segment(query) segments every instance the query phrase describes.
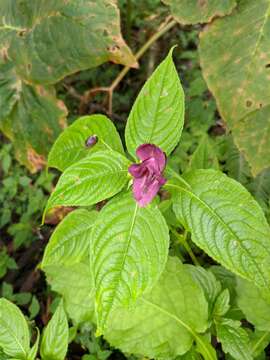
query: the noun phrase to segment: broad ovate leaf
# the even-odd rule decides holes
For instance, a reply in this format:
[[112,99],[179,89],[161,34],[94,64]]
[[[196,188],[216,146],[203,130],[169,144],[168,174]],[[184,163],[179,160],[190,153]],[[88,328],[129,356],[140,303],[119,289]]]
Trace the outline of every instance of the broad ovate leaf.
[[90,212],[84,209],[77,209],[67,215],[61,223],[57,226],[50,239],[49,243],[46,247],[42,263],[42,268],[46,268],[48,266],[57,265],[62,266],[60,265],[70,266],[80,262],[89,251],[89,245],[91,241],[91,231],[97,218],[97,212],[93,211]]
[[69,330],[67,317],[64,310],[62,302],[61,302],[53,315],[52,319],[51,319],[46,327],[42,336],[41,346],[40,350],[42,359],[45,360],[64,360],[67,352],[68,346]]
[[94,227],[92,233],[92,243],[90,249],[91,264],[94,280],[96,295],[96,312],[98,324],[98,329],[101,334],[107,326],[107,319],[114,307],[121,305],[127,305],[134,302],[137,298],[145,292],[150,290],[152,286],[156,283],[165,266],[167,260],[169,243],[169,233],[166,223],[157,206],[153,205],[143,208],[139,207],[129,192],[114,199],[102,209],[97,222]]
[[63,102],[57,99],[53,88],[41,86],[31,86],[23,82],[16,74],[15,69],[11,63],[0,66],[0,103],[1,107],[0,114],[0,130],[14,143],[16,156],[19,161],[26,166],[33,172],[41,169],[46,163],[46,157],[53,142],[65,126],[67,111]]
[[252,360],[253,358],[251,350],[249,338],[247,333],[241,326],[241,322],[225,318],[216,324],[217,337],[219,342],[221,342],[223,351],[230,354],[234,359],[241,360]]
[[135,158],[135,152],[138,146],[145,143],[151,143],[159,146],[168,156],[179,142],[184,122],[184,94],[179,77],[172,59],[172,49],[166,58],[157,68],[152,75],[147,81],[141,90],[133,106],[127,122],[125,133],[125,137],[128,150],[131,155]]
[[[202,70],[208,86],[216,99],[219,110],[223,118],[228,124],[233,134],[236,144],[245,155],[252,168],[253,174],[256,175],[265,168],[270,166],[269,132],[270,126],[270,75],[269,71],[270,55],[270,44],[269,40],[270,22],[269,12],[270,6],[269,0],[239,0],[237,6],[231,15],[215,20],[202,32],[200,40],[200,55]],[[250,23],[257,25],[250,31]]]
[[26,321],[22,313],[18,307],[9,301],[1,297],[0,302],[0,346],[3,350],[5,354],[12,358],[23,359],[27,360],[27,357],[30,350],[30,336],[28,326]]
[[93,319],[94,305],[93,283],[89,265],[89,249],[91,242],[91,231],[97,218],[97,212],[79,209],[68,214],[55,230],[46,248],[42,264],[42,268],[46,275],[47,280],[50,285],[52,290],[62,295],[66,311],[75,324],[79,324],[86,321],[90,321]]
[[[84,116],[78,119],[61,134],[54,144],[49,154],[48,161],[48,166],[57,168],[62,171],[76,162],[89,155],[94,151],[107,150],[114,150],[124,154],[123,148],[120,137],[113,123],[104,115],[93,115],[89,116]],[[89,137],[95,135],[97,136],[97,143],[91,147],[86,147],[86,142]]]
[[26,80],[45,84],[53,84],[68,75],[78,71],[94,67],[108,61],[112,61],[130,66],[136,65],[136,61],[121,35],[120,28],[120,17],[116,1],[92,0],[75,0],[71,1],[59,0],[55,1],[41,0],[37,2],[30,2],[26,0],[12,2],[4,0],[1,4],[0,15],[0,33],[10,30],[9,42],[5,50],[7,54],[15,63],[17,72]]
[[168,184],[167,188],[173,190],[174,202],[173,208],[178,219],[191,233],[193,241],[211,257],[233,272],[252,281],[259,286],[270,290],[270,229],[261,208],[246,189],[242,185],[218,171],[212,170],[196,170],[185,175],[184,179],[190,187]]
[[65,309],[69,317],[75,325],[79,325],[85,322],[92,322],[94,319],[94,289],[91,272],[89,266],[89,256],[87,255],[84,259],[77,263],[69,266],[61,265],[62,266],[52,265],[43,268],[44,273],[45,271],[47,281],[50,285],[52,290],[56,292],[62,296]]
[[128,180],[128,171],[129,161],[122,155],[117,152],[108,150],[96,152],[82,159],[66,169],[60,178],[54,191],[48,201],[45,213],[50,209],[56,206],[62,205],[65,206],[89,206],[108,198],[118,193],[124,187]]
[[266,291],[255,286],[252,282],[239,278],[237,278],[237,285],[236,289],[237,293],[237,304],[244,314],[247,320],[251,323],[256,326],[256,329],[263,331],[270,331],[270,302],[269,295]]
[[[114,310],[110,316],[105,334],[105,338],[114,346],[125,352],[154,359],[175,358],[176,356],[185,354],[191,347],[194,341],[202,342],[198,334],[203,332],[207,329],[208,307],[203,291],[199,285],[195,282],[190,274],[177,258],[169,258],[166,268],[159,280],[150,293],[140,298],[132,308],[119,308]],[[215,360],[211,356],[210,360]]]
[[193,24],[211,22],[214,17],[219,17],[227,15],[231,13],[233,9],[236,5],[236,0],[226,0],[222,1],[218,0],[162,0],[166,5],[170,6],[170,10],[175,19],[180,23],[185,25],[188,24]]

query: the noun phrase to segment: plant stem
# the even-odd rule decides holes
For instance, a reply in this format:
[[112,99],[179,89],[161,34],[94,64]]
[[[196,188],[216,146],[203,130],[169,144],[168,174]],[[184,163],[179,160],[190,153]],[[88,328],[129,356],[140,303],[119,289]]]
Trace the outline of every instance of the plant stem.
[[[172,20],[164,26],[161,26],[158,32],[155,33],[141,48],[135,55],[135,60],[139,60],[144,53],[150,48],[152,44],[156,41],[174,26],[178,23],[174,20]],[[125,66],[113,82],[110,87],[114,90],[125,76],[131,68],[129,66]]]
[[[80,106],[80,113],[83,113],[84,105],[88,103],[93,95],[100,91],[108,93],[108,115],[110,116],[112,115],[113,99],[113,93],[115,89],[119,84],[128,72],[129,72],[130,68],[129,66],[125,66],[115,79],[110,86],[106,87],[99,87],[89,90],[82,96],[82,100]],[[135,60],[139,60],[146,51],[150,48],[152,44],[156,41],[168,31],[178,23],[174,20],[170,20],[173,18],[170,15],[165,21],[159,28],[157,32],[151,37],[148,40],[135,55]]]
[[179,241],[184,247],[192,260],[195,266],[200,266],[200,264],[198,260],[192,250],[187,241],[187,237],[188,233],[185,229],[185,231],[183,235],[179,234],[176,230],[172,229],[171,228],[171,232],[176,236]]

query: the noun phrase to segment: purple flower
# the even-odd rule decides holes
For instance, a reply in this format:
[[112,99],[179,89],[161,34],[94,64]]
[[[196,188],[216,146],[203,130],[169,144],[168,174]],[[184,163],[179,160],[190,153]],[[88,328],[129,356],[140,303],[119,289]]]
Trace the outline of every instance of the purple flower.
[[135,199],[140,207],[144,207],[151,202],[158,192],[161,187],[166,183],[166,179],[163,176],[163,172],[165,168],[166,164],[166,156],[160,148],[152,144],[143,144],[137,148],[136,153],[137,156],[142,162],[138,164],[133,164],[129,167],[128,171],[134,177],[133,184],[133,194]]

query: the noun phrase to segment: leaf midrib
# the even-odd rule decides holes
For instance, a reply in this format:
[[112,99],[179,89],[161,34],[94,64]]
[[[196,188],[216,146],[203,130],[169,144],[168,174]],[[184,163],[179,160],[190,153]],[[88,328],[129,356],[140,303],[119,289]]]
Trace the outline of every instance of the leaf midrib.
[[150,306],[153,307],[164,315],[165,315],[174,320],[182,326],[195,338],[196,342],[200,343],[200,344],[208,355],[210,360],[216,360],[208,350],[204,343],[196,333],[196,332],[193,331],[191,327],[184,322],[178,317],[175,315],[164,309],[158,305],[144,298],[142,298],[141,301]]
[[132,235],[135,224],[138,211],[138,205],[136,202],[133,215],[128,236],[127,241],[122,260],[119,271],[118,272],[119,275],[116,282],[113,293],[112,300],[110,303],[110,308],[108,312],[107,310],[107,314],[104,322],[106,322],[108,316],[110,311],[110,309],[112,309],[115,302],[115,295],[117,290],[119,286],[119,284],[124,267],[126,259],[130,245],[132,237]]
[[[52,199],[55,200],[53,202],[53,204],[56,199],[57,200],[60,195],[61,195],[61,196],[75,187],[77,187],[83,185],[85,182],[90,181],[93,179],[97,179],[98,178],[107,176],[112,175],[114,175],[125,172],[127,173],[127,169],[122,169],[124,170],[118,170],[106,172],[99,173],[98,175],[83,177],[85,178],[79,180],[81,181],[79,185],[76,182],[68,187],[69,188],[64,189],[64,191],[61,191],[61,188],[57,190],[56,188],[55,193],[55,198],[53,199],[53,196]],[[60,192],[60,194],[58,194],[59,192],[59,190]],[[65,188],[65,186],[62,187]]]
[[[55,250],[51,251],[51,255],[54,255],[58,250],[58,249],[63,247],[67,242],[72,241],[72,239],[76,236],[80,235],[80,234],[85,232],[92,228],[92,227],[96,225],[96,224],[95,220],[93,223],[89,225],[82,229],[80,229],[77,231],[76,231],[70,235],[67,236],[69,237],[65,239],[61,244],[57,244],[54,249]],[[58,264],[52,263],[42,262],[42,267],[45,266],[49,266],[60,265]],[[70,266],[70,264],[67,265]]]
[[27,354],[19,340],[15,334],[3,318],[0,321],[1,323],[2,321],[2,325],[3,323],[6,330],[15,341],[18,345],[19,347],[22,351],[24,358],[26,358]]

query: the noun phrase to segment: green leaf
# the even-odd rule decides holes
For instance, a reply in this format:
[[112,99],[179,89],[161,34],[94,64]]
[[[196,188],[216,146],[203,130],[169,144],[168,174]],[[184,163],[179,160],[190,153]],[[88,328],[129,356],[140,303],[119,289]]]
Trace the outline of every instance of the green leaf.
[[40,306],[37,298],[35,295],[33,295],[31,303],[29,306],[29,316],[30,320],[34,319],[38,314],[40,310]]
[[40,350],[42,359],[45,360],[64,360],[67,352],[68,347],[68,343],[69,331],[67,318],[62,303],[60,303],[56,311],[46,327],[42,336],[41,346]]
[[245,278],[255,282],[258,286],[265,287],[270,291],[270,229],[261,208],[244,187],[220,172],[213,170],[199,170],[188,173],[184,178],[191,186],[191,190],[178,185],[168,184],[166,188],[174,190],[174,204],[173,208],[179,220],[192,234],[192,240],[211,257],[233,272]]
[[77,209],[66,216],[62,222],[58,225],[50,239],[49,243],[46,247],[42,263],[42,268],[53,265],[62,266],[60,265],[69,266],[74,265],[84,259],[86,254],[88,253],[89,245],[91,241],[91,231],[97,218],[97,212],[93,211],[90,212],[84,209]]
[[[125,308],[118,308],[113,311],[108,322],[108,327],[105,333],[106,339],[114,346],[121,349],[122,351],[151,358],[159,359],[166,358],[174,358],[178,355],[183,355],[190,349],[194,340],[202,342],[198,334],[205,331],[207,327],[208,308],[206,300],[202,289],[192,278],[190,274],[177,258],[169,258],[166,269],[151,292],[138,300],[134,307],[129,309]],[[212,357],[211,360],[216,359]]]
[[[269,78],[270,44],[268,40],[268,34],[270,30],[270,5],[269,0],[259,0],[255,2],[251,0],[240,0],[237,7],[231,15],[214,21],[202,32],[200,39],[200,54],[202,70],[210,90],[216,98],[220,114],[227,123],[232,131],[236,144],[244,154],[251,166],[253,174],[256,175],[262,170],[270,165],[269,131],[270,127],[270,85]],[[248,25],[251,21],[256,26],[251,33]]]
[[89,266],[89,256],[85,256],[85,259],[76,264],[68,266],[62,266],[52,265],[48,266],[43,269],[45,271],[47,280],[51,286],[52,290],[58,293],[63,297],[65,309],[75,325],[78,325],[85,322],[93,321],[94,317],[94,288]]
[[13,358],[24,359],[26,360],[30,349],[30,338],[28,326],[26,321],[22,313],[18,307],[7,300],[1,297],[0,302],[0,347],[2,347],[6,355],[8,355]]
[[186,268],[190,273],[194,281],[198,283],[198,285],[200,285],[204,292],[205,297],[208,303],[209,311],[209,315],[210,319],[212,317],[212,313],[216,299],[221,290],[221,284],[216,279],[213,273],[210,272],[203,268],[198,266],[186,265]]
[[230,294],[228,289],[224,289],[219,295],[216,300],[213,313],[214,317],[220,317],[225,315],[228,311],[230,307]]
[[212,345],[211,344],[211,335],[207,336],[208,334],[204,335],[200,335],[198,336],[200,340],[199,342],[197,339],[196,344],[196,351],[202,355],[204,360],[217,360],[217,356],[216,351]]
[[[53,1],[41,0],[36,3],[30,4],[28,0],[16,1],[11,4],[9,0],[4,0],[1,5],[0,14],[0,42],[2,32],[11,31],[9,38],[10,44],[6,50],[8,58],[12,59],[16,65],[16,71],[25,79],[32,82],[52,84],[57,82],[66,76],[78,71],[94,67],[108,61],[112,61],[130,66],[136,65],[136,61],[121,35],[120,26],[119,12],[115,1],[104,2],[103,0],[76,0],[69,2],[62,0]],[[7,34],[4,39],[7,44]]]
[[202,169],[206,169],[210,168],[214,169],[219,170],[219,164],[217,156],[210,142],[210,140],[208,136],[204,136],[200,142],[196,149],[192,155],[190,162],[190,166],[189,166],[191,170]]
[[[124,152],[120,137],[112,122],[104,115],[93,115],[89,116],[84,116],[78,119],[60,135],[54,144],[49,154],[48,161],[48,166],[57,168],[62,171],[76,162],[90,154],[94,151],[107,150],[114,150],[124,154]],[[97,135],[99,142],[91,148],[87,148],[85,145],[86,139],[92,135]]]
[[100,151],[82,159],[65,170],[65,171],[60,178],[54,191],[48,201],[45,213],[50,209],[56,206],[62,205],[65,206],[89,206],[108,198],[118,193],[128,181],[128,171],[129,161],[119,153],[112,151]]
[[240,327],[241,323],[233,320],[225,318],[221,320],[223,321],[216,323],[217,337],[220,343],[221,341],[223,352],[228,353],[238,360],[252,360],[253,358],[251,354],[251,351],[249,339],[247,332],[242,328]]
[[66,311],[75,324],[79,324],[85,321],[92,320],[94,311],[93,290],[93,283],[89,265],[89,246],[91,243],[91,231],[98,214],[93,211],[90,212],[83,209],[78,209],[68,214],[55,230],[46,248],[41,268],[45,271],[47,279],[53,290],[62,295]]
[[114,199],[105,206],[100,213],[98,221],[93,229],[92,236],[92,245],[90,249],[91,264],[93,273],[96,293],[96,310],[98,325],[98,330],[101,334],[106,327],[107,319],[110,313],[116,306],[123,305],[127,305],[133,302],[143,293],[150,290],[157,280],[164,269],[167,260],[169,243],[169,232],[166,223],[157,206],[151,205],[141,209],[129,193]]
[[251,351],[252,355],[256,358],[263,353],[264,349],[269,345],[270,339],[270,332],[268,331],[266,332],[262,331],[258,331],[256,328],[255,331],[251,333],[250,337]]
[[173,48],[166,58],[157,68],[152,75],[147,81],[140,92],[133,106],[127,122],[125,133],[127,148],[130,154],[135,158],[135,152],[138,146],[145,143],[152,143],[159,146],[168,156],[179,142],[184,122],[184,94],[172,57]]
[[170,10],[172,14],[177,21],[182,24],[193,24],[211,22],[213,18],[224,16],[230,14],[236,5],[236,0],[228,0],[224,1],[216,0],[162,0],[166,5],[170,6]]
[[240,308],[249,322],[256,326],[257,329],[263,331],[270,331],[270,303],[269,294],[264,289],[260,289],[250,282],[239,278],[237,278],[237,285],[236,289],[237,293],[237,303]]
[[[8,64],[0,67],[0,105],[5,101],[5,103],[0,112],[0,128],[9,139],[14,142],[16,157],[20,162],[28,167],[33,172],[41,169],[46,162],[45,157],[49,151],[51,145],[62,130],[66,123],[67,110],[63,102],[57,99],[54,91],[51,87],[35,86],[31,86],[23,82],[16,76],[15,69]],[[6,102],[5,96],[9,96],[10,103]],[[6,69],[5,74],[1,71]]]

